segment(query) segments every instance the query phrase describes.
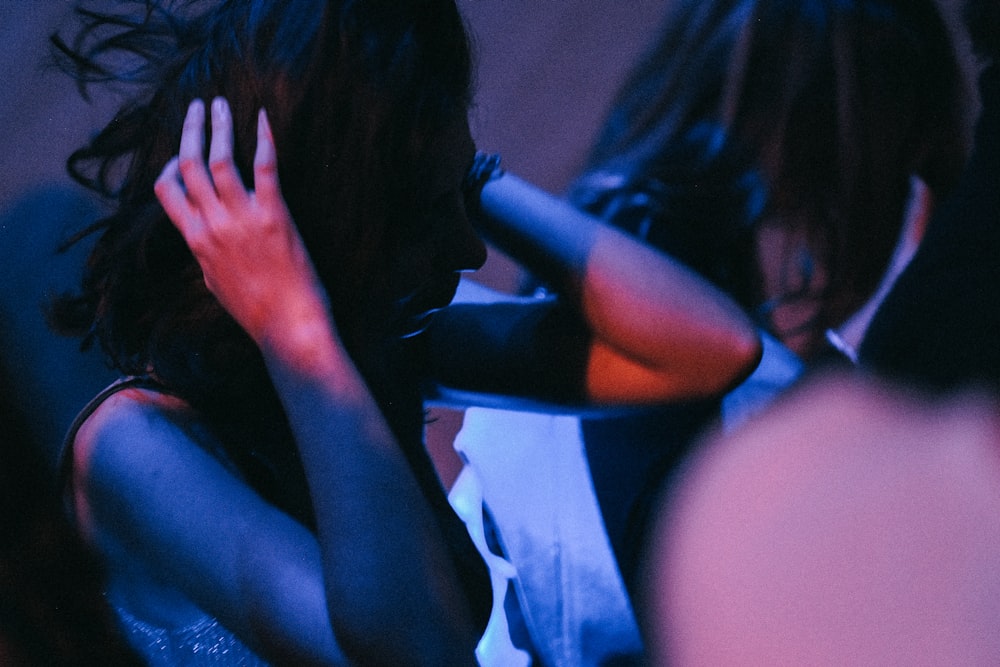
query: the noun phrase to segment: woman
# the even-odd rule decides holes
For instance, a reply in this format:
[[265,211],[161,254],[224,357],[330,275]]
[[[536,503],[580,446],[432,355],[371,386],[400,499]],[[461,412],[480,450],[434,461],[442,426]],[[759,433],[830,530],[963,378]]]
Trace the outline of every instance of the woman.
[[[625,81],[593,149],[586,170],[570,191],[572,201],[676,256],[730,294],[758,322],[764,341],[764,358],[752,377],[722,400],[722,420],[730,429],[760,410],[809,369],[831,359],[831,339],[852,356],[871,311],[918,242],[932,202],[952,188],[965,157],[965,83],[951,37],[934,0],[811,1],[786,0],[688,1],[674,3],[657,38]],[[628,572],[636,571],[648,529],[649,501],[663,487],[697,429],[686,423],[664,436],[660,454],[630,435],[637,428],[628,420],[597,420],[583,425],[588,457],[595,462],[633,450],[653,459],[643,495],[628,512],[617,508],[632,502],[634,492],[606,467],[592,465],[599,498],[628,520],[622,551],[629,554]]]
[[[475,154],[466,119],[471,77],[466,34],[454,3],[447,0],[292,1],[286,2],[147,3],[136,18],[83,13],[88,23],[73,47],[58,41],[83,80],[111,78],[146,84],[111,124],[71,160],[79,177],[92,162],[90,185],[114,196],[115,209],[104,221],[78,296],[63,299],[53,314],[63,328],[96,338],[127,380],[94,399],[72,429],[66,461],[75,522],[109,566],[109,598],[137,648],[151,661],[244,660],[331,664],[470,664],[489,608],[488,582],[468,535],[449,506],[420,440],[423,422],[420,389],[441,381],[459,388],[581,405],[611,406],[716,390],[749,372],[759,348],[750,324],[718,293],[664,256],[594,223],[582,235],[544,205],[517,216],[511,203],[537,192],[514,178],[483,168],[466,178]],[[478,268],[486,251],[468,221],[481,202],[498,235],[554,268],[579,300],[518,309],[464,308],[431,320],[452,298],[461,272]],[[668,295],[646,293],[646,277],[677,287]],[[102,66],[101,56],[125,54],[116,72]]]
[[[933,0],[679,0],[669,4],[662,27],[621,86],[582,173],[567,194],[573,204],[673,255],[731,295],[757,323],[764,339],[764,356],[754,376],[721,400],[721,417],[730,428],[760,409],[830,352],[827,335],[835,329],[856,346],[868,311],[919,237],[931,200],[951,188],[964,158],[964,83],[949,34]],[[486,496],[519,573],[527,618],[555,616],[563,620],[532,631],[534,644],[554,664],[580,665],[579,655],[564,660],[565,646],[586,647],[595,665],[605,657],[594,651],[595,633],[612,626],[612,618],[594,616],[611,604],[590,604],[578,612],[566,601],[577,587],[568,571],[592,581],[598,541],[585,542],[566,526],[579,520],[578,506],[586,496],[596,501],[621,578],[633,596],[643,589],[640,566],[655,500],[706,425],[720,414],[718,396],[621,416],[588,418],[569,425],[564,418],[477,410],[467,413],[457,445],[483,478],[499,467],[490,455],[515,432],[529,454],[546,442],[545,461],[585,455],[590,476],[579,475],[573,507],[553,502],[550,514],[519,503],[520,489],[497,483]],[[524,517],[541,517],[532,537],[525,540]],[[535,467],[536,478],[553,479],[557,471]],[[623,647],[612,637],[604,651]],[[551,535],[567,536],[554,549]]]
[[624,83],[592,151],[585,172],[571,190],[571,200],[590,211],[620,217],[624,226],[646,234],[731,293],[771,333],[800,358],[808,361],[827,347],[826,330],[840,326],[871,297],[885,272],[901,234],[915,177],[937,198],[954,185],[965,158],[965,83],[950,35],[935,3],[930,0],[858,2],[763,0],[722,0],[714,2],[677,2],[668,13],[661,32]]

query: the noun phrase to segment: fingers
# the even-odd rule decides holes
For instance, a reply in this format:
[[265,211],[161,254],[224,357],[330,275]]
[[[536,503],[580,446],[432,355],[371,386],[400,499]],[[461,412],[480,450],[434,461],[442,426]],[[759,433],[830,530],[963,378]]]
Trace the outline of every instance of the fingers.
[[193,208],[188,200],[184,185],[181,179],[179,167],[179,161],[177,156],[168,162],[154,184],[154,191],[162,207],[170,219],[185,238],[190,238],[202,231],[203,223],[200,214]]
[[201,100],[191,101],[184,121],[178,155],[166,165],[154,187],[157,196],[169,217],[186,237],[210,227],[252,210],[251,200],[255,199],[263,209],[272,212],[285,210],[277,175],[276,152],[272,132],[264,109],[259,112],[254,169],[256,192],[253,196],[247,192],[233,160],[233,122],[231,109],[225,99],[218,97],[213,100],[211,107],[212,136],[207,166],[204,158],[205,106]]
[[178,157],[178,165],[184,188],[191,203],[203,212],[209,213],[217,202],[217,197],[214,186],[204,163],[204,134],[205,114],[204,103],[197,99],[190,104],[184,121]]
[[212,126],[212,136],[209,155],[209,167],[218,197],[224,206],[231,208],[242,205],[247,198],[247,193],[233,161],[233,131],[231,110],[225,98],[218,97],[213,100],[211,108]]
[[256,197],[261,206],[269,210],[277,210],[284,205],[281,197],[277,171],[277,158],[272,131],[265,110],[261,109],[258,114],[257,143],[254,161],[254,185]]
[[189,106],[182,133],[179,154],[179,169],[191,203],[211,218],[221,208],[232,208],[242,206],[248,197],[233,160],[233,132],[232,117],[229,105],[223,98],[214,98],[211,108],[212,136],[208,160],[210,172],[206,168],[204,158],[204,136],[205,114],[204,103],[196,98]]

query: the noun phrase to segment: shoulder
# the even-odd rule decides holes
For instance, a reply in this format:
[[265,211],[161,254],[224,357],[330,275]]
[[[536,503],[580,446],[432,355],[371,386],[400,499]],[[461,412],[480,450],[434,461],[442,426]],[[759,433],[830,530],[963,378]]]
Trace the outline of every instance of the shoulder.
[[[322,600],[317,547],[314,537],[296,521],[269,503],[214,455],[209,426],[185,401],[150,389],[129,387],[106,397],[82,424],[73,443],[71,488],[74,519],[87,544],[101,555],[118,594],[127,596],[130,608],[142,610],[141,617],[165,618],[167,623],[188,623],[191,602],[246,640],[259,628],[280,624],[268,607],[294,576],[297,593]],[[258,636],[250,644],[256,645],[265,640]]]
[[69,488],[75,517],[84,535],[92,541],[100,538],[100,526],[112,524],[125,517],[145,512],[161,494],[169,495],[171,486],[185,469],[212,464],[202,442],[207,431],[194,410],[182,399],[147,388],[130,387],[108,395],[81,424],[72,443]]
[[165,435],[174,438],[190,439],[185,434],[186,428],[197,422],[194,410],[181,399],[151,389],[130,387],[107,396],[82,423],[76,432],[73,443],[73,469],[78,470],[88,470],[88,465],[100,451],[118,449],[117,443],[128,443],[130,447],[123,447],[123,453],[130,450],[141,453],[144,443]]

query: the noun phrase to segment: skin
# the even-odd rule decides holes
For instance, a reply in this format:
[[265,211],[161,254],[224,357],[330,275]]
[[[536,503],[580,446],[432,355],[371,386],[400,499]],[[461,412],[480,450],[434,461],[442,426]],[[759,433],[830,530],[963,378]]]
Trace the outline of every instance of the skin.
[[[900,274],[912,258],[921,240],[934,205],[934,198],[928,186],[914,175],[899,238],[882,279],[870,297],[835,330],[849,350],[858,349],[872,318]],[[762,225],[757,236],[757,254],[762,273],[766,300],[775,300],[787,292],[795,292],[806,287],[803,276],[787,275],[787,263],[783,258],[805,250],[805,241],[801,233],[788,229],[777,221]],[[778,331],[783,333],[780,341],[801,358],[808,359],[814,354],[817,346],[814,333],[801,327],[816,316],[820,306],[818,297],[780,303],[771,314]],[[818,292],[826,283],[827,276],[822,265],[813,266],[812,284],[807,286]]]
[[[228,105],[219,98],[211,103],[212,137],[207,166],[203,159],[205,107],[197,100],[189,109],[177,158],[167,165],[156,185],[156,195],[201,265],[208,288],[258,345],[288,417],[305,470],[318,526],[315,536],[269,504],[207,451],[213,443],[195,414],[180,400],[140,389],[113,394],[81,428],[73,449],[77,520],[90,541],[107,557],[114,577],[141,611],[162,610],[172,624],[208,611],[265,657],[281,662],[328,664],[474,664],[475,632],[435,521],[392,433],[338,335],[324,291],[282,198],[277,179],[276,151],[265,113],[259,117],[253,192],[244,188],[232,160],[232,122]],[[585,218],[584,224],[541,228],[509,222],[514,234],[540,247],[580,285],[581,307],[594,332],[586,380],[587,396],[595,403],[656,402],[733,383],[751,371],[761,351],[752,326],[737,308],[681,266],[624,235]],[[474,150],[465,119],[443,135],[428,178],[433,224],[399,277],[401,295],[433,285],[431,301],[415,300],[411,312],[415,328],[421,327],[426,311],[442,307],[454,293],[457,273],[479,267],[486,252],[466,216],[460,186]],[[503,177],[483,190],[484,207],[497,212],[509,194],[526,194],[523,184]],[[678,361],[695,349],[694,362]]]
[[[587,402],[598,409],[623,405],[652,404],[720,394],[742,380],[759,362],[760,342],[750,321],[737,305],[702,278],[667,255],[541,191],[509,173],[484,185],[481,200],[486,215],[481,224],[488,236],[513,256],[542,256],[550,269],[561,274],[591,332],[583,383]],[[498,401],[476,396],[475,405],[510,406],[509,395],[519,396],[525,390],[499,380],[496,393],[504,395]],[[517,409],[540,410],[552,409],[544,404],[518,401]],[[502,352],[504,340],[490,339],[486,345]]]

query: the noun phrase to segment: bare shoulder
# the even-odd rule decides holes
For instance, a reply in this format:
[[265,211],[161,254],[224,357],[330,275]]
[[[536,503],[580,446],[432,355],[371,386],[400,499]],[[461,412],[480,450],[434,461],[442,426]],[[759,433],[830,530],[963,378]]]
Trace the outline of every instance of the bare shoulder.
[[152,510],[177,490],[177,483],[191,471],[219,466],[206,454],[197,434],[205,433],[195,411],[182,399],[151,390],[135,387],[122,390],[108,397],[81,426],[74,439],[71,487],[76,518],[84,534],[92,540],[100,540],[102,526],[120,526],[120,519]]
[[119,391],[107,397],[83,423],[76,434],[73,446],[73,471],[84,472],[93,469],[94,457],[98,454],[112,454],[121,448],[120,454],[125,455],[131,452],[148,460],[142,451],[154,443],[159,443],[163,440],[190,439],[186,433],[189,426],[196,421],[195,411],[182,399],[149,389],[134,387]]
[[110,395],[99,405],[79,429],[76,438],[76,444],[88,442],[107,432],[123,428],[172,424],[177,425],[194,418],[195,412],[185,401],[177,397],[153,390],[140,387],[130,387]]
[[129,388],[109,396],[86,421],[74,441],[72,489],[77,526],[91,546],[101,553],[120,586],[116,590],[129,596],[129,607],[173,625],[190,622],[193,605],[223,622],[225,626],[259,649],[272,638],[257,635],[260,628],[274,629],[307,608],[310,628],[325,628],[327,643],[336,647],[326,619],[319,549],[312,533],[265,499],[214,455],[206,438],[209,428],[183,400],[145,389]]

